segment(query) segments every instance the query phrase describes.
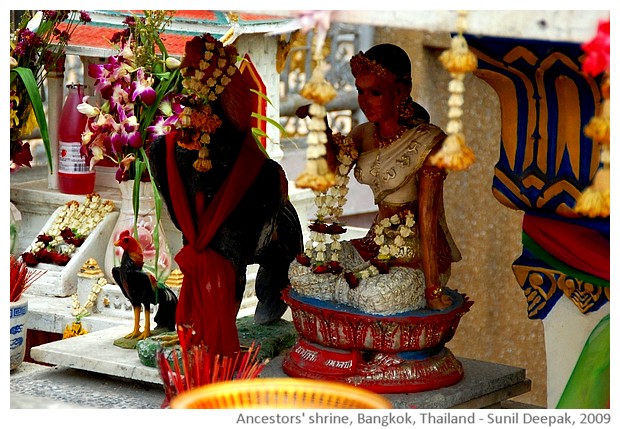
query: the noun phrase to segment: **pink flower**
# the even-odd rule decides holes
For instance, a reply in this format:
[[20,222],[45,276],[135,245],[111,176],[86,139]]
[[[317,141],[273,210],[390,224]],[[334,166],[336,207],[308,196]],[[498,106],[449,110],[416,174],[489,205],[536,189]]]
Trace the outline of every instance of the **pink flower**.
[[136,78],[132,81],[130,93],[131,93],[131,101],[134,102],[138,99],[143,103],[148,106],[152,105],[155,102],[157,95],[155,91],[152,87],[154,80],[151,76],[146,76],[143,68],[139,68],[136,72]]

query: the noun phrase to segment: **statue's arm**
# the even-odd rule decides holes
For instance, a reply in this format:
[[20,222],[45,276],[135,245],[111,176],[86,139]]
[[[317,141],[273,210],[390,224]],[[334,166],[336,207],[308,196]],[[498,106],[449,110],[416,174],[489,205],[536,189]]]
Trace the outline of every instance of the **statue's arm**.
[[422,256],[422,267],[425,278],[425,294],[429,305],[433,308],[442,308],[448,305],[447,298],[443,293],[439,277],[439,253],[438,249],[440,224],[439,219],[441,203],[443,196],[443,185],[446,175],[444,170],[431,165],[427,160],[418,172],[419,182],[419,212],[418,217],[420,237],[420,245]]

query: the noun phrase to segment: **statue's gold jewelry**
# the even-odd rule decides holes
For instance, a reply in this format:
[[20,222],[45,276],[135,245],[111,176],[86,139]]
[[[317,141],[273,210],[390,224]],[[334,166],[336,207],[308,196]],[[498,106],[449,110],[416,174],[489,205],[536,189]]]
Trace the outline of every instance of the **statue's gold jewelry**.
[[372,74],[379,77],[384,78],[396,79],[398,77],[386,68],[379,64],[375,61],[368,58],[361,52],[351,58],[350,63],[353,76],[356,77],[361,74],[368,73]]
[[378,126],[376,124],[373,134],[374,146],[378,148],[384,148],[390,145],[395,141],[401,138],[407,129],[407,128],[403,126],[399,127],[398,131],[392,136],[387,138],[380,135]]
[[425,289],[425,295],[427,300],[432,299],[436,299],[440,298],[443,294],[443,287],[440,285],[434,285]]

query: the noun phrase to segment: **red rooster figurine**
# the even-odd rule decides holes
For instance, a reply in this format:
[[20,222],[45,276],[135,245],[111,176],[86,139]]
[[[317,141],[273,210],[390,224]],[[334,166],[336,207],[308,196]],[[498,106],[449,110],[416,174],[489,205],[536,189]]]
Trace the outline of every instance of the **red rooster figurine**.
[[[143,253],[142,248],[138,241],[130,235],[129,231],[124,231],[114,244],[124,250],[119,267],[112,268],[112,274],[115,281],[120,287],[124,296],[128,299],[133,307],[134,317],[134,327],[132,332],[124,337],[128,339],[145,339],[151,335],[150,326],[150,304],[158,304],[157,312],[154,318],[158,328],[163,326],[168,330],[175,330],[176,307],[178,299],[172,290],[163,284],[158,282],[153,275],[143,270]],[[140,333],[140,314],[142,305],[144,305],[145,318],[144,331]]]

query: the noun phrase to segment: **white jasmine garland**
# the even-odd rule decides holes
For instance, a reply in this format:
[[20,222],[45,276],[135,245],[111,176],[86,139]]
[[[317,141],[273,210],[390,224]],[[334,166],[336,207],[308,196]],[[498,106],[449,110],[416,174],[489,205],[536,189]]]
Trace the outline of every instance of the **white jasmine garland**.
[[[343,213],[343,207],[347,200],[349,178],[348,174],[354,161],[358,155],[351,138],[345,138],[339,144],[339,152],[336,157],[340,164],[336,170],[335,185],[323,192],[315,190],[315,205],[317,209],[317,222],[322,223],[331,218],[333,223],[337,223],[338,219]],[[326,129],[324,119],[326,115],[326,110],[324,106],[314,103],[309,106],[309,112],[312,118],[308,126],[308,153],[318,159],[326,154],[325,142],[327,144]],[[327,238],[325,233],[314,232],[310,235],[311,239],[305,245],[305,255],[319,264],[325,263],[327,248],[326,244]],[[339,254],[342,248],[340,242],[340,234],[330,234],[330,260],[337,263],[340,258]]]
[[[76,236],[81,236],[86,237],[103,219],[107,214],[114,210],[114,202],[107,200],[101,200],[99,194],[88,194],[83,204],[80,204],[76,201],[71,201],[67,203],[61,208],[50,227],[42,233],[53,238],[47,246],[58,247],[57,252],[70,256],[75,252],[76,248],[75,244],[69,244],[65,243],[61,233],[66,228],[71,229]],[[38,241],[31,246],[30,253],[36,253],[46,247],[45,243]]]
[[[384,218],[375,226],[373,230],[375,234],[374,241],[380,247],[378,258],[382,260],[387,260],[398,257],[401,250],[405,243],[405,238],[409,237],[412,233],[412,228],[415,223],[413,213],[407,211],[404,213],[396,214],[388,218]],[[386,234],[393,235],[391,243],[388,242]]]
[[88,295],[87,300],[83,306],[79,302],[78,294],[76,293],[72,295],[72,315],[79,318],[87,316],[89,311],[94,305],[102,289],[108,282],[103,278],[99,278],[93,285],[89,294]]

